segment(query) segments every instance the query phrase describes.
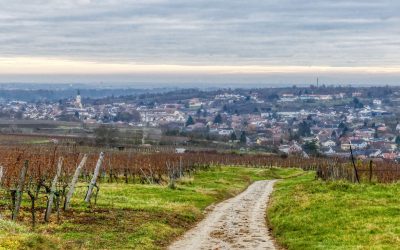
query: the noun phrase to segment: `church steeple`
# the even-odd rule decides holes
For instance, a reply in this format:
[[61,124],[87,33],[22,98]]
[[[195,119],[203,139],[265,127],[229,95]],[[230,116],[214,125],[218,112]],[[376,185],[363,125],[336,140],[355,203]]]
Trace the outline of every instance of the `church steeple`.
[[77,94],[75,102],[76,107],[82,109],[83,107],[81,99],[80,91],[78,88],[77,93]]

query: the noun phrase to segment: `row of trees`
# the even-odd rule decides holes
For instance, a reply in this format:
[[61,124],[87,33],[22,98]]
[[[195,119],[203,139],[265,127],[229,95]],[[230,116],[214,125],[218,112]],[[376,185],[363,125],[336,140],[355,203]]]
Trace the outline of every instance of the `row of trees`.
[[[222,114],[217,114],[214,119],[213,122],[215,124],[221,124],[223,123],[223,119],[221,115]],[[195,124],[195,120],[194,119],[190,114],[188,118],[186,121],[185,126],[187,126],[194,125]]]

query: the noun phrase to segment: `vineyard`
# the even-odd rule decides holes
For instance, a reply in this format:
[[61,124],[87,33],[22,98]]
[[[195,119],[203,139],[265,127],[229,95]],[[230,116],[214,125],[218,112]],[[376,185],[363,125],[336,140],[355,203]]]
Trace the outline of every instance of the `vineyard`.
[[345,179],[353,182],[372,181],[386,183],[400,180],[400,170],[397,164],[392,162],[353,162],[343,159],[321,158],[282,157],[273,155],[227,154],[212,152],[192,152],[180,154],[167,152],[139,152],[132,150],[102,150],[98,149],[60,146],[46,146],[24,147],[19,146],[15,148],[5,147],[0,147],[0,159],[1,207],[3,216],[6,216],[8,210],[12,220],[18,220],[22,204],[29,204],[31,217],[31,223],[34,228],[39,218],[43,218],[43,222],[50,222],[52,214],[56,214],[58,222],[61,214],[71,208],[71,202],[77,183],[87,185],[86,196],[79,198],[90,207],[96,204],[102,182],[123,184],[133,183],[165,185],[175,188],[175,181],[184,176],[191,176],[195,171],[221,166],[237,166],[265,168],[277,167],[286,168],[297,168],[316,171],[316,177],[325,180],[332,180]]
[[355,169],[352,163],[347,162],[345,163],[341,163],[333,161],[326,165],[318,166],[316,170],[317,177],[323,180],[329,181],[330,180],[346,180],[352,182],[368,182],[389,183],[396,182],[400,180],[400,167],[397,163],[390,161],[371,161],[365,162],[357,162]]

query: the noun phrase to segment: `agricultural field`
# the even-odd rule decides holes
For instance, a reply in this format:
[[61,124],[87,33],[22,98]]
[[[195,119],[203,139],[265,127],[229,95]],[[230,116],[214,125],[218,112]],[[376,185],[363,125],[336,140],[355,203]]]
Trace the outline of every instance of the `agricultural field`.
[[[61,215],[61,219],[57,222],[57,213],[51,215],[49,223],[39,222],[34,231],[31,230],[30,205],[28,196],[23,199],[19,222],[13,222],[6,220],[1,220],[0,229],[0,246],[7,249],[18,249],[24,246],[29,248],[44,249],[119,249],[123,248],[136,249],[156,249],[165,247],[174,239],[203,218],[203,213],[207,206],[237,194],[255,180],[280,178],[297,174],[301,170],[289,169],[269,169],[234,167],[211,167],[207,170],[201,170],[190,176],[186,176],[177,181],[175,188],[171,188],[166,185],[153,185],[134,183],[127,184],[122,181],[118,183],[101,183],[96,205],[90,206],[83,201],[87,188],[87,184],[80,182],[77,187],[75,195],[71,202],[71,209]],[[37,206],[37,215],[41,217],[45,208],[45,201]],[[3,218],[9,213],[5,207],[7,202],[2,201]]]
[[8,146],[15,145],[34,144],[47,144],[51,142],[52,141],[48,138],[41,136],[37,136],[17,135],[8,135],[0,134],[0,145]]
[[288,249],[399,249],[400,243],[400,183],[391,183],[363,182],[359,184],[352,183],[347,180],[324,181],[315,179],[315,172],[310,172],[304,175],[282,181],[276,184],[275,189],[268,211],[268,220],[277,241],[284,247]]
[[16,147],[0,147],[0,212],[1,216],[0,231],[0,247],[7,249],[122,249],[163,249],[203,218],[207,207],[236,195],[257,180],[285,179],[277,183],[269,211],[268,220],[279,243],[291,249],[364,247],[358,239],[371,243],[376,241],[384,248],[397,244],[399,230],[396,218],[399,214],[397,197],[399,193],[398,181],[397,164],[382,162],[341,161],[336,159],[288,157],[273,155],[206,152],[188,152],[180,154],[150,148],[144,151],[133,149],[113,149],[57,145],[30,144]]

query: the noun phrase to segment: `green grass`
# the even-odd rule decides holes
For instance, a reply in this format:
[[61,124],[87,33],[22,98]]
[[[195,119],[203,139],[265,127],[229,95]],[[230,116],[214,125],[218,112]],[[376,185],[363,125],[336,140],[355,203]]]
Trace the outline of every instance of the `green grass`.
[[57,239],[48,236],[30,232],[24,225],[20,225],[10,221],[0,219],[0,249],[29,249],[37,247],[41,249],[56,249],[59,243]]
[[25,143],[29,144],[46,144],[51,142],[51,140],[47,139],[33,139],[35,140],[30,140]]
[[[86,185],[82,183],[77,189],[72,202],[72,210],[63,214],[61,225],[56,223],[56,214],[52,215],[52,224],[40,224],[34,234],[27,229],[29,222],[28,202],[24,201],[25,210],[21,212],[26,221],[18,226],[14,225],[18,230],[13,233],[4,233],[8,230],[0,231],[0,246],[9,249],[17,249],[24,245],[29,245],[29,248],[44,249],[52,249],[56,248],[67,249],[160,249],[164,248],[174,239],[183,233],[204,217],[204,209],[211,204],[233,196],[244,190],[253,181],[264,179],[284,178],[298,174],[300,170],[290,169],[264,169],[237,167],[222,167],[196,173],[193,177],[186,177],[177,182],[176,189],[171,189],[166,185],[156,185],[101,183],[96,207],[89,208],[83,201],[86,189]],[[38,218],[42,219],[42,214],[38,214]]]
[[400,249],[400,184],[363,184],[359,185],[341,181],[335,182],[326,182],[315,180],[315,174],[311,172],[305,175],[282,181],[276,184],[268,211],[268,220],[273,229],[273,233],[279,243],[289,249]]

